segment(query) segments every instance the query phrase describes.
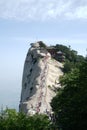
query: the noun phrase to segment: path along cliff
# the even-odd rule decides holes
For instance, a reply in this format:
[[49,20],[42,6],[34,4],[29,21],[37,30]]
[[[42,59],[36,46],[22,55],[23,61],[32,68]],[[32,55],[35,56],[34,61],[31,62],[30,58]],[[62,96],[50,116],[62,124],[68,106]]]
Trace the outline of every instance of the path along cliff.
[[48,52],[46,48],[42,47],[41,47],[39,42],[35,43],[32,43],[30,48],[27,54],[24,66],[23,76],[22,83],[21,99],[20,101],[19,110],[31,115],[37,113],[42,113],[46,114],[52,112],[51,108],[50,103],[53,97],[55,96],[58,89],[59,88],[61,87],[59,83],[59,77],[64,74],[63,73],[61,69],[63,67],[62,63],[59,62],[52,58],[50,53]]

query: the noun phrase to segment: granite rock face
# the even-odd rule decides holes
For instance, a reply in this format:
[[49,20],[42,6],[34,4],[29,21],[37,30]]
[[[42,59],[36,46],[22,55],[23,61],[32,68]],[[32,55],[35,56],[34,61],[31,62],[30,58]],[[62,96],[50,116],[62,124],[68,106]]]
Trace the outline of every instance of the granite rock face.
[[59,83],[59,76],[62,75],[63,75],[63,73],[61,69],[63,67],[62,63],[59,62],[51,58],[51,54],[45,49],[47,48],[41,47],[39,42],[35,43],[32,43],[30,48],[27,54],[25,62],[23,75],[22,84],[21,98],[19,108],[19,110],[25,112],[27,114],[32,114],[30,115],[37,113],[45,113],[53,111],[51,109],[50,103],[52,98],[56,95],[57,89],[61,87]]

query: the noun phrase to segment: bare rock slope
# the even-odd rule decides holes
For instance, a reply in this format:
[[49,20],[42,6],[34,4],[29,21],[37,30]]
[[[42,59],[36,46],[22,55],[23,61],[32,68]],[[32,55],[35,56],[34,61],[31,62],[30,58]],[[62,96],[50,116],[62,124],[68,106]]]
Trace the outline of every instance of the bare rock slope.
[[52,58],[51,59],[51,54],[49,53],[48,52],[44,47],[40,47],[40,43],[39,42],[31,44],[31,46],[27,54],[24,67],[23,77],[22,84],[21,99],[20,103],[19,108],[20,111],[24,111],[27,114],[43,113],[52,112],[50,104],[51,100],[56,94],[57,89],[60,87],[61,87],[59,83],[59,76],[64,74],[63,73],[61,70],[62,66],[63,67],[62,63],[61,63],[57,61]]

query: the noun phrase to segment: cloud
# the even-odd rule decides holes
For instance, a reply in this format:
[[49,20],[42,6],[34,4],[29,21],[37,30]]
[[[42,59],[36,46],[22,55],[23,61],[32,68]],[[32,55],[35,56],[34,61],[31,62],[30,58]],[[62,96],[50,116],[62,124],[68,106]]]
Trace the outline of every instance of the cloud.
[[8,19],[21,20],[33,21],[37,21],[42,20],[40,21],[46,20],[44,21],[48,20],[52,20],[56,19],[54,20],[63,19],[87,19],[87,1],[85,0],[57,0],[59,1],[55,0],[16,0],[18,1],[14,0],[0,0],[0,18]]
[[76,11],[66,12],[65,15],[68,19],[87,19],[87,6],[81,6],[77,8],[74,10]]

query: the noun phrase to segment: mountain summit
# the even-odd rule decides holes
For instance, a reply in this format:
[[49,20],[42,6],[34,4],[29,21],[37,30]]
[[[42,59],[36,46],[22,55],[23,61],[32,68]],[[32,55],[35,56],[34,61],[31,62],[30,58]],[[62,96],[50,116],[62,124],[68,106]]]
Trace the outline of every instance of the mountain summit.
[[55,96],[58,89],[59,88],[61,87],[59,83],[59,77],[64,74],[63,73],[61,68],[63,68],[63,64],[54,59],[52,55],[55,50],[52,49],[52,46],[51,48],[46,46],[42,41],[38,41],[40,42],[32,43],[31,42],[31,47],[30,47],[26,57],[23,74],[22,84],[21,99],[19,107],[19,110],[31,115],[37,113],[48,113],[52,112],[51,106],[50,105],[51,99]]

